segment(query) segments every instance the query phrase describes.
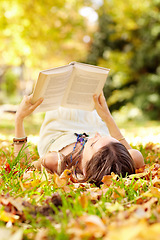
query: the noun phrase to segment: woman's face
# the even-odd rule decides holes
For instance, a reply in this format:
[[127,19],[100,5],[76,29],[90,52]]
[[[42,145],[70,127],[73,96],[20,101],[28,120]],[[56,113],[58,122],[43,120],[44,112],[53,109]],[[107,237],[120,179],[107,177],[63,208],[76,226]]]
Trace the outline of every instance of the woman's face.
[[107,136],[103,137],[98,133],[96,133],[94,137],[89,139],[87,142],[84,147],[83,155],[81,163],[81,165],[84,175],[85,173],[85,166],[88,161],[92,158],[95,153],[99,151],[102,147],[110,143],[111,142],[118,142],[118,140],[110,136]]

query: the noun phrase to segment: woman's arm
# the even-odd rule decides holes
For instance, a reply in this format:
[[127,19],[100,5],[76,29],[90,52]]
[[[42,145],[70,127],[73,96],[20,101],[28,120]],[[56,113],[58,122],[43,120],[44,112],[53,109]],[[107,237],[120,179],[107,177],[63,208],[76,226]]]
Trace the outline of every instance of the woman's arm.
[[[28,96],[24,96],[21,103],[20,104],[16,113],[15,120],[15,139],[21,139],[25,138],[26,135],[25,134],[24,124],[23,123],[25,118],[28,116],[42,103],[43,99],[43,98],[38,99],[36,103],[35,104],[31,104],[31,101],[32,95]],[[14,146],[14,152],[15,156],[17,156],[24,143],[25,142],[21,142],[17,143],[15,141]],[[28,153],[27,149],[26,152],[27,153]]]
[[95,95],[93,97],[95,103],[95,107],[98,114],[101,118],[106,124],[110,133],[110,135],[119,141],[124,145],[131,155],[135,163],[136,167],[137,168],[138,168],[144,165],[144,160],[142,154],[137,150],[132,148],[123,136],[120,130],[114,120],[111,114],[107,104],[104,96],[102,92],[99,96]]

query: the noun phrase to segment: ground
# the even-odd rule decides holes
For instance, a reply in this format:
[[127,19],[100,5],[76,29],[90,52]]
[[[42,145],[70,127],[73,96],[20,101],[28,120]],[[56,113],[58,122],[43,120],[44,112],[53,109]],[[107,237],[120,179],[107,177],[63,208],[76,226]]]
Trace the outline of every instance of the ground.
[[[100,188],[88,183],[78,184],[70,171],[66,171],[59,177],[57,174],[51,175],[44,170],[41,172],[31,170],[29,165],[20,163],[24,155],[23,150],[18,157],[14,159],[13,152],[12,139],[14,135],[14,114],[1,114],[0,129],[0,160],[1,164],[0,175],[0,233],[1,239],[17,239],[15,240],[28,239],[40,240],[45,239],[94,239],[117,240],[121,239],[126,240],[160,239],[160,146],[159,142],[160,136],[160,124],[157,122],[136,122],[118,123],[124,135],[131,144],[143,153],[145,160],[145,166],[137,171],[134,175],[124,178],[119,177],[114,174],[103,177],[103,183]],[[30,149],[32,153],[32,160],[38,159],[38,154],[36,148],[38,137],[39,128],[44,116],[40,114],[26,119],[25,125],[27,135],[31,144]],[[26,170],[30,170],[28,174],[30,179],[26,178]]]

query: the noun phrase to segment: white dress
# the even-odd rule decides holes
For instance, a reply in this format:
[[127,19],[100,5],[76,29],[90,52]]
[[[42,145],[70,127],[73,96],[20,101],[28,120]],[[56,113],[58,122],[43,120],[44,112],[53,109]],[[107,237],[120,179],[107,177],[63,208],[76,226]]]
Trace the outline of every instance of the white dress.
[[40,131],[40,137],[38,145],[38,150],[40,157],[42,157],[49,151],[58,151],[64,147],[74,142],[76,142],[76,138],[78,138],[73,134],[76,133],[86,133],[90,136],[88,137],[93,137],[97,131],[99,133],[103,136],[108,135],[109,135],[109,132],[107,127],[105,124],[98,115],[95,109],[93,112],[74,109],[70,109],[61,107],[59,109],[51,111],[46,112],[45,118]]

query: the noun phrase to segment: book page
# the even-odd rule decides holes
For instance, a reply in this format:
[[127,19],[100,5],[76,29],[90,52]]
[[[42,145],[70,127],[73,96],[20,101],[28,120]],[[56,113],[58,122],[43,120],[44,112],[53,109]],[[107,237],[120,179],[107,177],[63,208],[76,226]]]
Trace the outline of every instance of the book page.
[[81,71],[85,71],[94,72],[92,73],[96,72],[101,74],[102,73],[106,74],[104,73],[107,73],[108,74],[110,70],[111,69],[97,66],[84,63],[76,62],[72,62],[68,65],[74,65],[74,67],[83,70]]
[[[45,80],[47,83],[44,89],[43,90],[43,96],[41,93],[41,95],[44,99],[44,100],[40,106],[36,109],[36,112],[45,111],[49,111],[58,108],[61,104],[64,93],[65,93],[67,84],[72,72],[73,66],[67,66],[67,68],[63,68],[63,70],[59,71],[59,69],[55,71],[50,72],[52,71],[46,72],[49,70],[43,71],[41,73],[44,77],[45,75]],[[41,90],[36,90],[39,91]]]
[[109,70],[98,69],[90,67],[89,68],[83,67],[84,68],[79,67],[79,63],[77,67],[75,64],[71,80],[64,97],[63,102],[63,106],[68,107],[81,109],[86,110],[93,110],[94,108],[93,94],[95,94],[95,93],[99,95],[101,92],[105,83]]

